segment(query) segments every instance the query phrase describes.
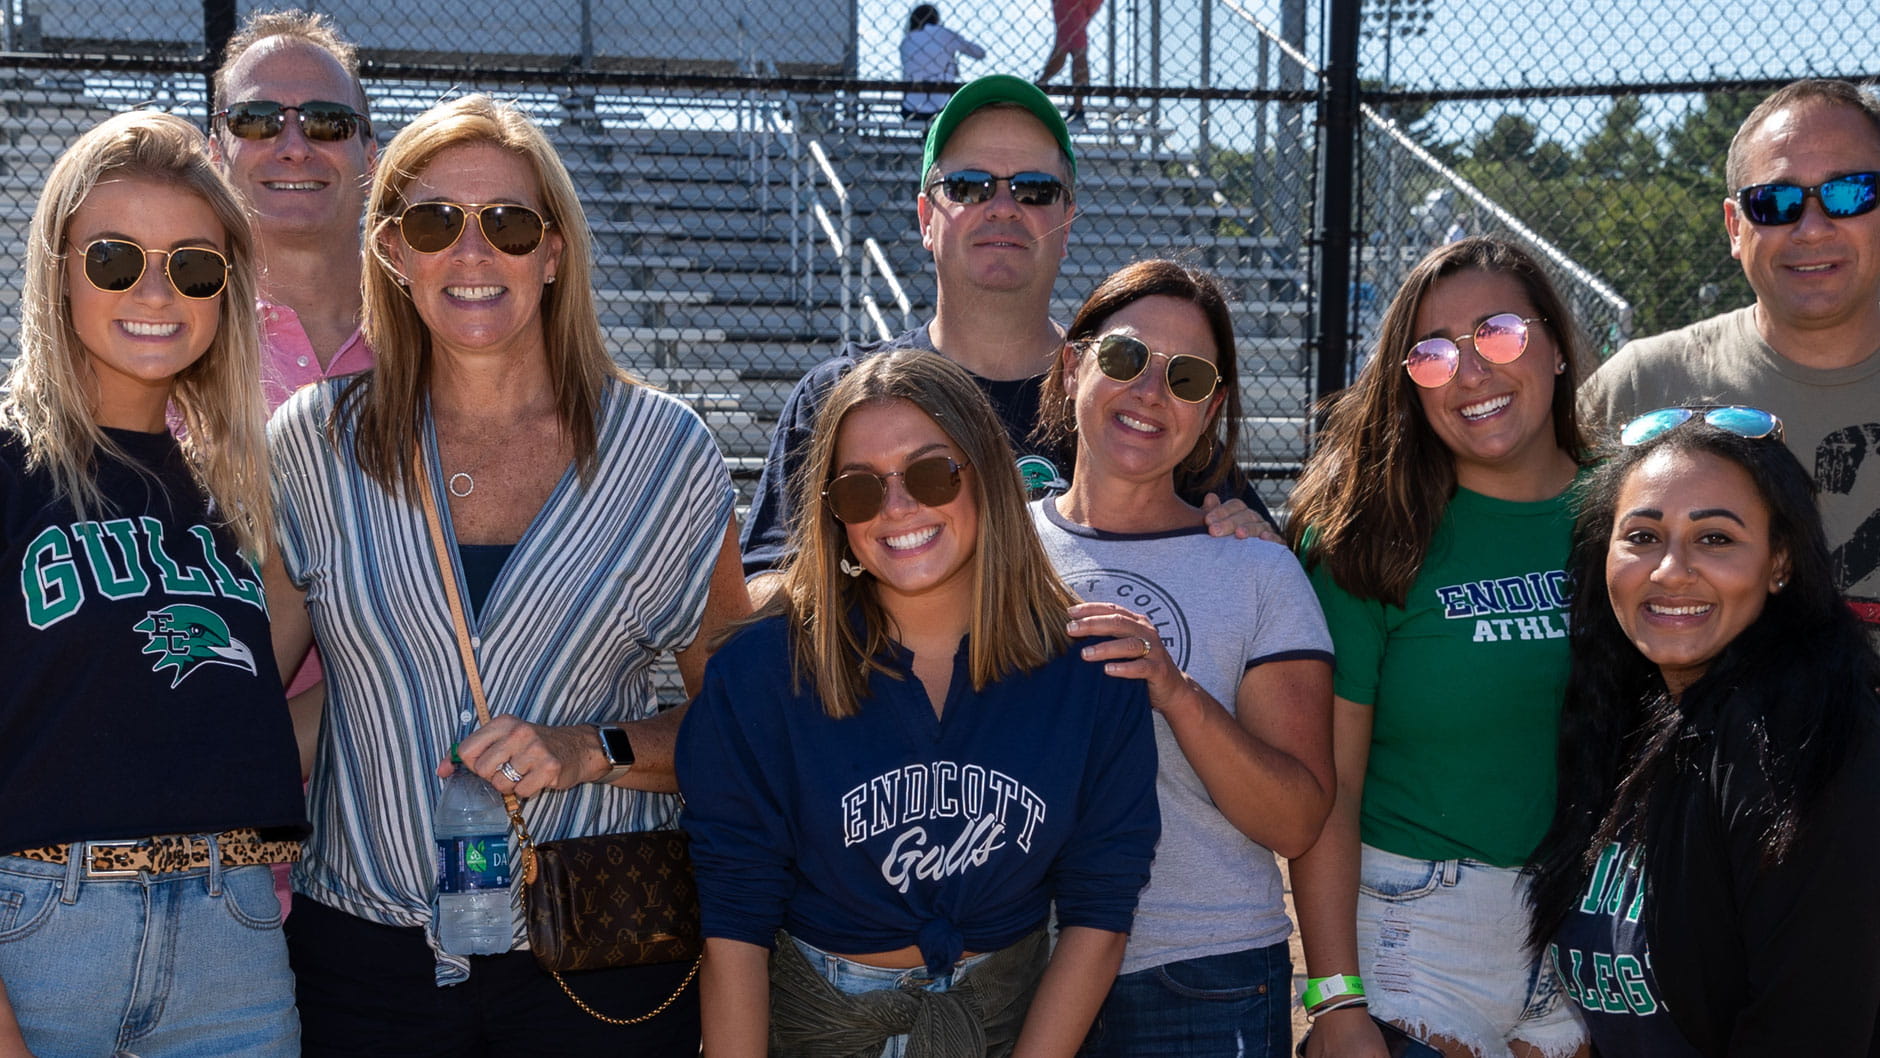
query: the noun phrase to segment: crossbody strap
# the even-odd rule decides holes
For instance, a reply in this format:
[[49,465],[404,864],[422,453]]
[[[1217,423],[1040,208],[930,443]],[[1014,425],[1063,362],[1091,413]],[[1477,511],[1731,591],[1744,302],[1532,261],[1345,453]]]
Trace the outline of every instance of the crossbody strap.
[[[414,449],[413,464],[415,479],[452,621],[461,662],[468,680],[480,726],[490,724],[491,715],[468,627],[467,619],[436,502],[423,459],[422,446]],[[525,884],[534,880],[536,868],[533,841],[521,814],[519,800],[512,792],[503,794],[504,803],[519,839]]]

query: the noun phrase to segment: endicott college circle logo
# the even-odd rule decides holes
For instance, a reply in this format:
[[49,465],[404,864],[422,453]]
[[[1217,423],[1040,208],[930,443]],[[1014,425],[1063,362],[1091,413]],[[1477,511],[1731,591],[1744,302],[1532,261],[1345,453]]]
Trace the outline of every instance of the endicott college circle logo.
[[226,622],[216,613],[203,607],[189,604],[175,604],[149,613],[132,628],[150,637],[141,653],[159,655],[152,671],[159,672],[172,667],[172,689],[193,672],[205,665],[229,665],[256,674],[254,655],[248,646],[233,637]]
[[1108,602],[1123,606],[1145,616],[1154,624],[1165,647],[1177,667],[1185,670],[1189,663],[1190,635],[1185,616],[1170,594],[1152,580],[1134,572],[1108,569],[1087,569],[1065,573],[1065,582],[1079,597],[1088,602]]

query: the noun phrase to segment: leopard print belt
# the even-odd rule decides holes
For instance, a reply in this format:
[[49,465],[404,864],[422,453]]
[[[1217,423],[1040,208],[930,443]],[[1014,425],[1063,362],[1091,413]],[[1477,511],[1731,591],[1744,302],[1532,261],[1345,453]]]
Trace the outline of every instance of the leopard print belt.
[[[149,838],[68,843],[20,851],[13,854],[29,860],[62,865],[69,862],[75,849],[82,849],[86,877],[125,877],[143,873],[156,875],[205,868],[210,865],[210,842],[205,835],[162,835]],[[301,859],[301,844],[294,840],[264,840],[255,828],[236,828],[213,836],[222,867],[234,867],[293,862]]]

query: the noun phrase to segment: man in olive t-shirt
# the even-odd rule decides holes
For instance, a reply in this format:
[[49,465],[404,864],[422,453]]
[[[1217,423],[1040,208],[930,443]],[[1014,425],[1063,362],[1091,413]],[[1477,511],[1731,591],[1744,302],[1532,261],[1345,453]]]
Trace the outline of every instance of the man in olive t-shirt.
[[[1880,100],[1845,82],[1812,80],[1791,84],[1766,99],[1745,120],[1730,148],[1723,216],[1732,252],[1758,297],[1752,305],[1626,345],[1584,385],[1579,396],[1583,415],[1614,433],[1631,418],[1659,407],[1695,404],[1745,404],[1773,412],[1783,420],[1785,442],[1817,482],[1836,580],[1857,613],[1880,635],[1880,210],[1873,210],[1880,170]],[[1792,186],[1764,200],[1800,197],[1800,216],[1788,224],[1768,212],[1758,224],[1741,190],[1771,183]],[[1830,217],[1821,200],[1820,184],[1849,177],[1832,191],[1838,212],[1861,211]]]

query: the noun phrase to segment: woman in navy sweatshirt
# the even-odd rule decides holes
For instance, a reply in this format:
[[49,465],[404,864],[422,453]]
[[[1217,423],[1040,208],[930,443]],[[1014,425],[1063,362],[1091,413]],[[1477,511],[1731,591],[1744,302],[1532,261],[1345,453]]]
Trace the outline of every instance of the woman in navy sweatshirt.
[[[997,419],[965,371],[933,353],[905,351],[870,358],[837,385],[820,417],[799,494],[794,560],[772,602],[717,652],[679,737],[677,759],[708,941],[702,974],[705,1047],[714,1056],[964,1054],[1072,1055],[1113,980],[1158,833],[1154,748],[1142,683],[1107,676],[1104,663],[1142,655],[1140,639],[1109,640],[1072,652],[1066,628],[1072,597],[1053,573],[1024,512],[1023,490]],[[1043,933],[1054,901],[1061,934],[1053,951]]]

